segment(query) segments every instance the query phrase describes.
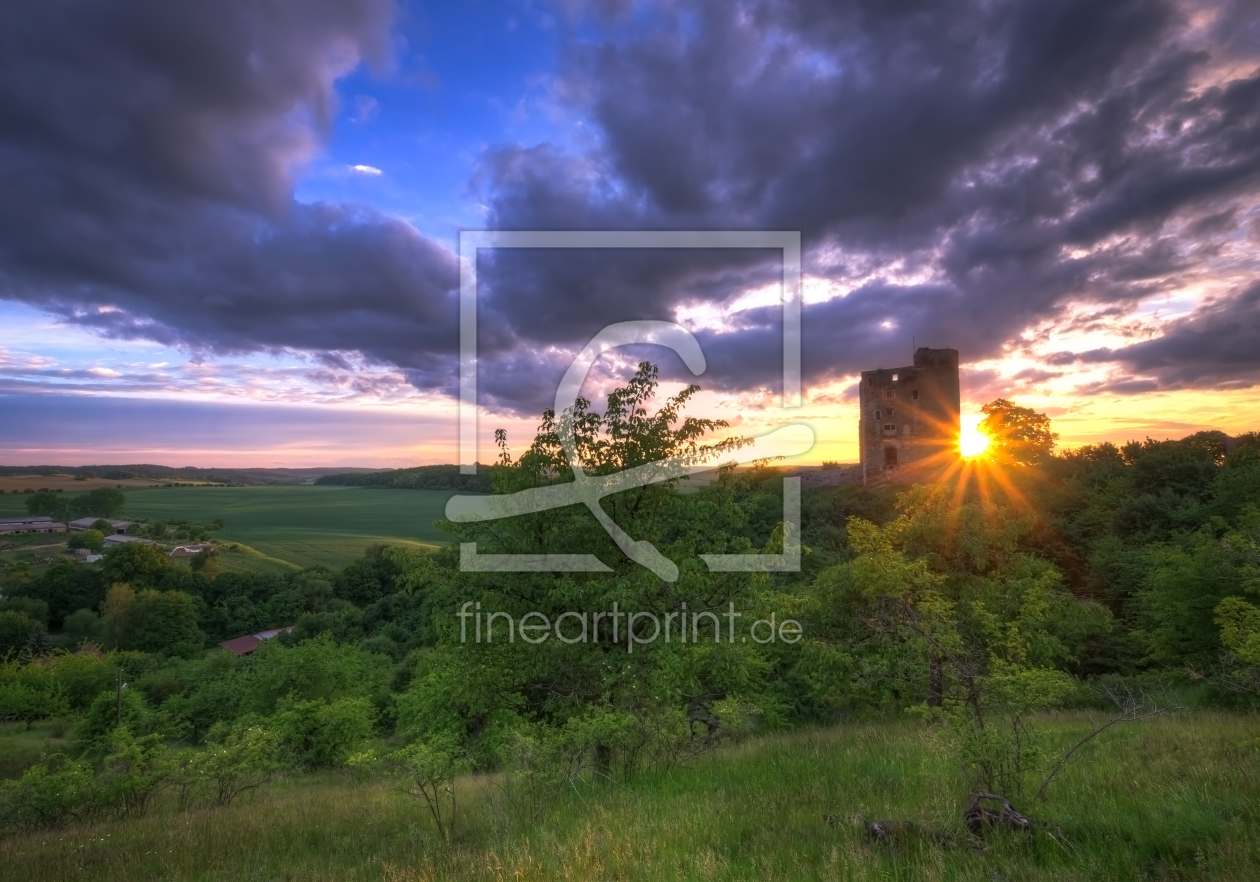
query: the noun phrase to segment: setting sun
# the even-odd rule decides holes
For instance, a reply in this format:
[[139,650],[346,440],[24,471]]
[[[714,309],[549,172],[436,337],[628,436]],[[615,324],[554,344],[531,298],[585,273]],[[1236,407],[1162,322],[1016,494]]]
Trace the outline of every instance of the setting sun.
[[983,416],[978,415],[974,417],[965,417],[959,440],[959,449],[963,457],[973,457],[983,454],[989,446],[990,440],[987,436],[979,431],[978,425]]

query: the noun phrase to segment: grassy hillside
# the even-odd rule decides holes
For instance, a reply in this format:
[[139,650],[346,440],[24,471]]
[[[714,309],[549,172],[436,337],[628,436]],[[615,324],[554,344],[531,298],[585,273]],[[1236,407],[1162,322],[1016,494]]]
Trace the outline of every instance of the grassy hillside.
[[[128,491],[125,516],[167,520],[182,519],[207,523],[222,517],[227,527],[214,535],[221,540],[240,543],[258,553],[228,555],[224,563],[248,569],[284,568],[286,562],[302,567],[318,564],[340,567],[361,555],[366,547],[381,542],[435,545],[446,538],[433,527],[433,522],[441,518],[450,492],[417,490],[411,492],[330,486],[293,485],[289,486],[219,487],[179,487]],[[0,496],[0,515],[24,512],[25,495],[7,494]]]
[[[910,723],[855,724],[768,738],[702,760],[694,767],[629,784],[571,792],[540,822],[524,827],[510,823],[495,807],[499,792],[492,778],[467,778],[458,783],[461,812],[451,844],[442,844],[423,806],[381,784],[359,784],[339,775],[295,777],[248,803],[178,815],[165,805],[143,819],[5,839],[4,877],[35,882],[81,878],[113,882],[140,880],[336,879],[341,880],[669,880],[736,879],[955,880],[1045,882],[1068,880],[1252,880],[1260,863],[1260,775],[1254,718],[1197,712],[1112,730],[1087,748],[1054,785],[1045,803],[1021,802],[1027,814],[1057,825],[1057,834],[990,836],[988,851],[976,852],[958,821],[966,786]],[[946,839],[912,835],[896,846],[870,841],[847,819],[854,814],[915,821]],[[1052,724],[1065,746],[1089,726],[1081,715],[1060,715]]]

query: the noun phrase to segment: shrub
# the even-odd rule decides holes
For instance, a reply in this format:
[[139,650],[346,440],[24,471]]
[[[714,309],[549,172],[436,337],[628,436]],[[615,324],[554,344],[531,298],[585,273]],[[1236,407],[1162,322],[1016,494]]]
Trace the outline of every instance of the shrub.
[[283,757],[288,765],[310,768],[341,766],[374,735],[376,711],[371,701],[365,698],[347,698],[332,702],[284,700],[271,721],[281,740]]
[[85,762],[54,755],[29,768],[20,778],[0,782],[0,832],[26,833],[59,828],[72,821],[82,819],[94,813],[97,806],[97,785],[90,766]]
[[186,806],[197,802],[223,807],[230,805],[238,796],[263,786],[281,769],[281,739],[277,731],[257,726],[243,726],[228,730],[220,725],[211,732],[205,749],[190,756],[181,773],[181,804]]

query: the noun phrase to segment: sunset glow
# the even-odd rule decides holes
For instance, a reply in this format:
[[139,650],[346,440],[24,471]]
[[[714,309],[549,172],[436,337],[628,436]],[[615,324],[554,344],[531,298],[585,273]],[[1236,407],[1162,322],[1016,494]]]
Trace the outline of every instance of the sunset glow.
[[988,437],[978,430],[978,424],[981,418],[977,416],[970,418],[964,418],[964,425],[960,434],[959,443],[959,448],[962,456],[967,458],[982,455],[988,448],[990,441]]

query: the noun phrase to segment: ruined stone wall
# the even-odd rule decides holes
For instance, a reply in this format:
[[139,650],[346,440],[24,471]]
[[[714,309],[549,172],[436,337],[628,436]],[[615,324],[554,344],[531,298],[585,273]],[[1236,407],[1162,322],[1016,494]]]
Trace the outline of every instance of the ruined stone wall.
[[886,471],[929,460],[942,462],[951,457],[957,457],[960,431],[960,389],[957,350],[921,347],[915,352],[913,366],[866,371],[861,374],[860,395],[860,451],[863,480]]

